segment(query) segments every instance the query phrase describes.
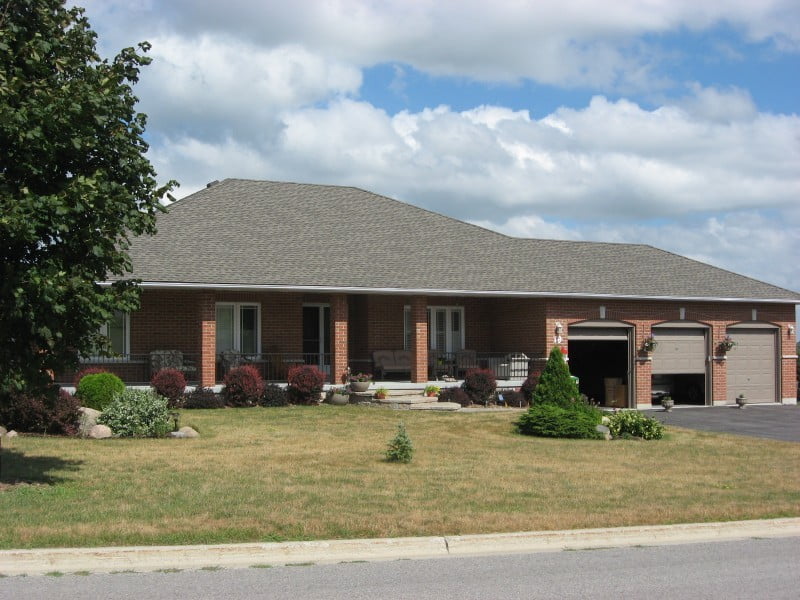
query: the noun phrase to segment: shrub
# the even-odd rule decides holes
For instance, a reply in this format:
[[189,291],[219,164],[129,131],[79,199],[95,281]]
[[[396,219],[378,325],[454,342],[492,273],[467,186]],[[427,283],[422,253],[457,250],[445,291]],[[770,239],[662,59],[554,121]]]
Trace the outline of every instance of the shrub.
[[36,393],[23,391],[11,393],[0,398],[0,423],[4,424],[8,429],[13,429],[19,432],[73,435],[77,433],[80,415],[78,399],[55,385],[44,391]]
[[270,384],[265,386],[263,395],[262,396],[260,404],[266,407],[274,407],[287,406],[289,403],[289,396],[287,390],[284,388],[274,384]]
[[496,390],[496,379],[493,371],[488,369],[470,369],[466,372],[463,388],[473,403],[487,404],[493,397]]
[[310,365],[297,365],[289,369],[288,374],[288,391],[291,402],[297,404],[310,404],[315,403],[319,394],[323,389],[324,379],[324,375],[316,366]]
[[555,345],[551,351],[546,365],[533,392],[531,404],[552,403],[564,407],[571,406],[579,396],[578,388],[571,376],[566,362],[564,358],[562,348]]
[[531,373],[527,377],[520,388],[520,392],[524,397],[526,405],[530,403],[533,397],[533,393],[535,388],[538,383],[538,376]]
[[171,429],[172,421],[168,406],[167,399],[149,390],[141,390],[127,389],[115,397],[98,418],[98,423],[108,425],[115,435],[121,437],[164,437]]
[[603,436],[596,431],[596,427],[601,421],[601,412],[595,408],[580,402],[574,402],[571,406],[565,407],[552,403],[533,404],[520,418],[517,422],[518,433],[543,437],[586,439],[598,439]]
[[184,374],[179,370],[172,368],[163,368],[156,372],[153,376],[150,382],[156,393],[168,399],[171,406],[179,406],[186,387],[186,382]]
[[77,389],[78,385],[83,377],[93,374],[106,373],[108,371],[102,367],[95,366],[91,366],[80,370],[76,374],[73,380],[73,387]]
[[609,417],[609,429],[613,437],[619,437],[632,436],[641,438],[647,440],[662,439],[664,431],[664,425],[655,419],[644,415],[635,411],[621,411],[614,414]]
[[438,397],[438,402],[452,402],[460,404],[463,407],[469,406],[472,402],[468,394],[460,387],[449,387],[441,390]]
[[80,381],[76,391],[76,395],[84,407],[91,408],[102,411],[108,406],[116,395],[121,393],[125,390],[125,386],[121,379],[112,373],[104,372],[84,376]]
[[216,409],[225,407],[225,401],[220,395],[215,393],[213,389],[209,388],[198,388],[183,397],[182,407],[188,409]]
[[513,391],[506,391],[502,392],[503,396],[503,400],[506,405],[510,407],[525,407],[529,405],[528,397],[521,392]]
[[254,367],[250,365],[245,365],[230,369],[224,379],[225,386],[222,393],[226,404],[237,407],[246,406],[253,406],[258,404],[264,392],[264,382],[258,370]]
[[394,462],[410,463],[412,459],[414,450],[413,445],[406,431],[404,424],[401,422],[398,426],[397,435],[388,443],[388,448],[385,454],[387,461]]

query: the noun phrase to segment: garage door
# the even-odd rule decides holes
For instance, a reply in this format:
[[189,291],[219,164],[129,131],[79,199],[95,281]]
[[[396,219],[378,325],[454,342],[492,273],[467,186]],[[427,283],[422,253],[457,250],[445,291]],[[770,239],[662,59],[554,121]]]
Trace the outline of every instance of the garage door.
[[776,362],[777,358],[775,330],[767,329],[740,329],[732,328],[727,332],[737,345],[727,353],[727,401],[732,402],[742,392],[749,402],[776,402]]
[[653,352],[652,361],[652,374],[706,374],[706,338],[704,329],[670,328],[653,328],[652,333],[658,344]]

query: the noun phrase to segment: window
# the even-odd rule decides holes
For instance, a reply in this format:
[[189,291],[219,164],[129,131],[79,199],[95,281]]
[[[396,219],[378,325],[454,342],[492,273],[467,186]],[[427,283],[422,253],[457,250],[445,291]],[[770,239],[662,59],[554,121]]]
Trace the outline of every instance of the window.
[[243,303],[216,303],[216,350],[218,354],[222,352],[231,350],[250,355],[260,354],[260,305]]
[[[115,357],[127,357],[130,352],[130,318],[129,314],[121,311],[115,311],[112,320],[99,328],[99,333],[108,340],[108,352]],[[91,358],[101,358],[100,348],[96,348],[92,353]]]
[[[464,348],[464,307],[429,306],[427,312],[429,349],[436,349],[446,352],[456,352]],[[410,307],[406,306],[404,310],[404,349],[410,349],[412,332],[411,313]]]

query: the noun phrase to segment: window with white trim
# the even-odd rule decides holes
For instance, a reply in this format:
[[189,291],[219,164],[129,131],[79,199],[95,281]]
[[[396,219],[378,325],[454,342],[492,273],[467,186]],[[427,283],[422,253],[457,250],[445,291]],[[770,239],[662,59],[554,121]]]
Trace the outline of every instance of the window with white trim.
[[[433,350],[437,349],[446,352],[456,352],[464,348],[464,308],[456,306],[428,306],[427,311],[427,316],[429,348]],[[410,306],[404,306],[404,349],[410,349],[412,332],[411,311]]]
[[[116,359],[127,358],[130,352],[130,314],[122,311],[115,311],[111,320],[100,327],[98,333],[107,339],[107,349],[109,354]],[[100,349],[96,348],[89,357],[84,357],[90,359],[106,358],[105,354],[101,354]]]
[[241,303],[219,302],[216,306],[216,354],[226,351],[235,351],[243,354],[254,355],[259,354],[261,350],[260,339],[260,304],[254,303]]

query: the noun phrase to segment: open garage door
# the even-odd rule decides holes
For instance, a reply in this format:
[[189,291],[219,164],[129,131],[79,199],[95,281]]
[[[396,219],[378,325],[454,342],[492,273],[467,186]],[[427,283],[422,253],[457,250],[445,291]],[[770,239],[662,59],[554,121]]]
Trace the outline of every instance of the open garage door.
[[654,393],[670,395],[676,404],[706,404],[707,372],[707,329],[693,325],[686,326],[676,326],[672,325],[656,326],[652,328],[653,335],[658,344],[653,352],[652,361],[652,388]]
[[630,342],[632,327],[626,323],[611,321],[596,321],[576,324],[569,327],[569,366],[571,374],[579,378],[579,391],[594,401],[604,406],[621,408],[631,406],[631,391],[632,357]]
[[741,327],[730,327],[727,334],[738,344],[727,353],[727,401],[732,403],[739,394],[744,394],[749,403],[778,402],[776,385],[777,373],[777,350],[776,329]]

